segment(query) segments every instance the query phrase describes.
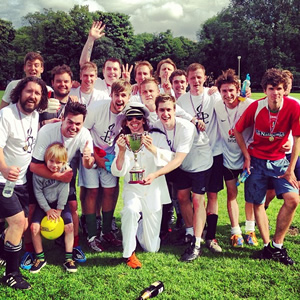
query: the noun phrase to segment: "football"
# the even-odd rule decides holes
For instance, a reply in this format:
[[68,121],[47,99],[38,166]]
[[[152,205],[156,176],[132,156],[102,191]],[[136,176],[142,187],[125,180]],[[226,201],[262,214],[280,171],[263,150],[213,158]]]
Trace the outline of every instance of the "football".
[[41,223],[41,235],[46,238],[50,240],[54,240],[61,236],[63,234],[64,230],[64,222],[62,218],[60,216],[59,220],[48,220],[46,215],[42,220]]

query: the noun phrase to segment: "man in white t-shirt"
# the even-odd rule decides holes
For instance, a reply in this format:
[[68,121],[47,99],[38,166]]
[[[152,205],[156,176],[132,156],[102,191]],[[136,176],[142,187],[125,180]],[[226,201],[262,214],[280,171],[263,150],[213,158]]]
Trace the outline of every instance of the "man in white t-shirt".
[[[247,98],[243,101],[239,101],[238,97],[240,89],[238,77],[235,74],[234,70],[230,69],[219,76],[216,82],[216,84],[222,97],[223,98],[214,105],[222,139],[223,159],[223,174],[227,190],[227,208],[231,226],[231,242],[234,247],[243,247],[243,241],[242,232],[239,223],[239,208],[237,200],[238,189],[236,185],[239,174],[241,174],[243,170],[244,159],[243,154],[236,141],[233,130],[236,123],[246,109],[254,100]],[[253,203],[245,203],[245,211],[246,219],[245,224],[246,242],[250,245],[257,246],[258,244],[255,232],[255,221],[253,207]],[[249,127],[243,132],[243,136],[246,143],[248,145],[252,138],[253,128]]]
[[[175,117],[175,97],[166,94],[157,96],[155,103],[159,120],[154,124],[154,128],[157,128],[165,132],[168,143],[172,151],[175,152],[175,158],[164,167],[157,171],[148,175],[145,179],[145,184],[150,184],[155,178],[168,173],[174,170],[173,179],[178,190],[178,198],[183,218],[187,227],[191,229],[192,233],[196,237],[180,258],[184,261],[190,261],[195,259],[201,254],[200,245],[202,232],[204,227],[206,218],[204,197],[211,171],[211,167],[213,163],[212,153],[209,144],[209,140],[205,132],[198,131],[192,123],[184,119]],[[189,197],[192,191],[192,205]]]
[[194,116],[203,127],[208,135],[214,162],[212,170],[213,175],[210,179],[209,185],[207,191],[207,195],[208,199],[206,211],[207,211],[206,246],[213,252],[221,252],[222,250],[216,239],[216,231],[218,216],[218,210],[217,193],[223,189],[223,178],[222,174],[223,162],[221,142],[220,134],[214,108],[215,103],[222,98],[219,93],[210,94],[208,88],[204,88],[204,83],[206,80],[205,69],[201,64],[193,63],[187,69],[187,79],[190,87],[190,91],[182,95],[177,102],[184,110]]
[[173,91],[174,91],[176,100],[180,98],[179,97],[185,94],[188,84],[187,79],[187,75],[185,71],[180,69],[174,70],[171,74],[169,79],[171,83]]
[[[25,73],[26,77],[31,76],[41,77],[42,72],[43,74],[44,68],[44,62],[43,58],[39,53],[35,52],[31,52],[27,53],[24,59],[24,65],[23,69]],[[7,86],[3,95],[1,104],[0,105],[0,109],[10,104],[12,100],[10,96],[11,92],[16,86],[17,84],[20,80],[12,80]],[[47,86],[48,91],[52,91],[52,89],[51,88]]]
[[[0,218],[5,218],[8,225],[7,229],[0,235],[0,262],[6,261],[6,267],[5,276],[1,279],[5,284],[16,289],[30,289],[31,287],[23,278],[19,270],[19,258],[22,247],[22,236],[24,231],[28,225],[28,209],[29,197],[26,179],[26,172],[31,160],[32,153],[36,140],[38,128],[38,113],[34,109],[46,109],[48,102],[46,85],[40,78],[31,76],[21,79],[11,94],[12,105],[4,108],[0,111],[0,213]],[[3,191],[8,180],[16,184],[11,195]]]
[[[111,101],[99,101],[94,103],[88,107],[88,113],[84,125],[90,132],[93,138],[94,146],[96,150],[94,154],[96,160],[97,168],[89,170],[84,169],[79,171],[79,186],[85,187],[89,194],[89,197],[85,197],[85,214],[88,230],[89,238],[88,243],[91,248],[95,250],[94,242],[101,252],[103,249],[100,242],[96,236],[95,228],[93,229],[92,225],[96,219],[95,205],[99,187],[99,180],[103,191],[102,200],[102,218],[103,222],[102,233],[102,237],[105,241],[114,246],[121,246],[122,242],[118,239],[112,231],[112,220],[114,211],[118,196],[118,178],[112,175],[110,171],[110,166],[114,157],[114,139],[119,134],[121,127],[118,120],[118,116],[122,111],[129,100],[131,92],[131,85],[126,81],[121,79],[113,83],[112,88]],[[104,154],[99,156],[101,150]]]
[[[105,61],[102,72],[104,79],[100,79],[99,77],[96,79],[94,88],[102,91],[106,94],[105,98],[109,98],[111,93],[111,87],[113,83],[121,77],[121,65],[120,61],[116,58],[110,58]],[[85,63],[90,61],[92,51],[95,40],[99,39],[105,35],[104,31],[105,25],[102,25],[102,21],[94,21],[89,32],[88,38],[84,47],[82,51],[79,63],[81,67]]]

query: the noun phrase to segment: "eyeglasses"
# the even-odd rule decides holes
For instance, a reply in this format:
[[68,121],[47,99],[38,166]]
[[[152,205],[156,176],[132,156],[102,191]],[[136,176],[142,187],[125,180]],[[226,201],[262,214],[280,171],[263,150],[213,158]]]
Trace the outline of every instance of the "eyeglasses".
[[137,121],[138,119],[140,122],[143,118],[143,116],[128,116],[126,117],[127,121],[132,121],[134,117]]

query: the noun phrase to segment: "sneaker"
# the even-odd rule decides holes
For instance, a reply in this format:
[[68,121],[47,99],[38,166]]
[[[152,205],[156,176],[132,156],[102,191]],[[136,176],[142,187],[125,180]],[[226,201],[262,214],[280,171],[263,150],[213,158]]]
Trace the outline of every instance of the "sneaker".
[[77,268],[74,261],[72,260],[69,260],[65,261],[63,265],[67,272],[69,272],[73,273],[77,272]]
[[0,257],[0,266],[6,266],[6,260]]
[[2,277],[1,281],[8,286],[13,288],[16,289],[21,289],[26,290],[31,289],[31,285],[25,280],[26,278],[22,276],[22,274],[18,272],[14,272]]
[[200,247],[196,246],[193,242],[193,244],[189,246],[181,256],[181,260],[184,261],[189,262],[196,259],[197,257],[201,255],[201,251]]
[[242,235],[239,234],[235,234],[231,236],[231,240],[233,248],[234,247],[243,247],[243,243],[244,241]]
[[126,264],[130,267],[134,269],[140,269],[142,266],[141,262],[138,259],[135,254],[135,252],[133,252],[133,254],[127,259]]
[[120,247],[118,246],[122,246],[122,241],[117,239],[117,238],[113,232],[111,230],[111,232],[104,234],[103,233],[101,237],[105,240],[105,241],[113,246]]
[[118,234],[119,233],[119,229],[116,223],[115,217],[113,217],[112,222],[112,226],[111,224],[112,230],[112,231],[114,234]]
[[209,250],[214,253],[220,253],[222,252],[222,248],[219,245],[216,239],[211,239],[213,240],[206,240],[206,245]]
[[82,263],[86,262],[86,257],[80,246],[78,246],[73,248],[73,260],[77,262]]
[[46,260],[44,260],[42,261],[36,258],[34,261],[32,266],[30,270],[30,273],[36,273],[40,272],[41,269],[45,266],[46,266],[47,263]]
[[21,260],[20,266],[21,268],[26,270],[30,270],[33,264],[34,260],[34,253],[30,252],[25,252]]
[[264,247],[260,258],[263,259],[271,259],[275,261],[278,261],[286,265],[292,265],[296,263],[288,256],[286,248],[281,248],[281,249],[274,247],[271,246],[269,242],[268,246]]
[[91,237],[88,241],[88,246],[93,250],[97,252],[103,252],[104,250],[103,246],[101,245],[101,241],[95,236]]
[[245,234],[245,238],[248,245],[254,246],[258,246],[258,243],[256,235],[254,231],[252,232],[248,232]]

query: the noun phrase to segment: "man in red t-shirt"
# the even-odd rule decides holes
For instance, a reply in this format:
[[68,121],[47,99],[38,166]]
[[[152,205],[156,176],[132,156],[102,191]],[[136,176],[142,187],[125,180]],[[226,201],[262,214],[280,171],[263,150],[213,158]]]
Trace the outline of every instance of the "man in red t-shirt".
[[[263,77],[261,85],[267,97],[259,100],[253,103],[248,107],[235,126],[235,133],[236,139],[244,155],[244,169],[247,169],[250,175],[250,165],[251,167],[251,174],[245,183],[245,198],[246,202],[254,204],[255,217],[265,246],[261,253],[260,258],[277,260],[287,265],[291,265],[295,263],[288,255],[286,249],[282,247],[285,235],[291,223],[298,204],[299,204],[298,185],[294,172],[295,165],[300,151],[300,125],[299,121],[300,111],[300,106],[297,102],[286,97],[284,97],[284,93],[287,88],[287,80],[280,69],[268,69]],[[268,184],[268,180],[272,180],[278,198],[283,198],[284,202],[278,214],[275,234],[271,243],[270,242],[268,221],[264,206],[265,196]],[[288,139],[291,130],[294,138],[294,142],[290,164],[281,149]],[[242,133],[248,126],[254,126],[253,140],[247,147],[243,138]]]

